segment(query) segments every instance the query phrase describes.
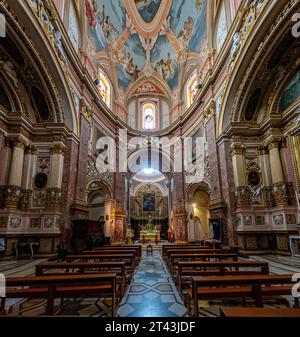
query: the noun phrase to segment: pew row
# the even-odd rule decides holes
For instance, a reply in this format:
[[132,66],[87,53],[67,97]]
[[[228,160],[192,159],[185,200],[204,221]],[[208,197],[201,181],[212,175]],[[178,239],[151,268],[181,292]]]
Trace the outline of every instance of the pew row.
[[173,276],[176,275],[177,265],[179,260],[182,261],[194,261],[198,260],[203,261],[214,261],[212,260],[219,261],[228,259],[234,261],[235,261],[239,260],[237,254],[231,254],[209,253],[193,253],[183,254],[185,253],[173,254],[171,253],[169,258],[170,264],[170,269]]
[[190,284],[193,276],[210,276],[241,275],[269,274],[269,266],[267,262],[259,261],[187,261],[178,261],[178,271],[176,277],[176,282],[181,293],[182,290],[182,286],[184,282]]
[[119,253],[121,254],[117,254],[111,255],[107,254],[75,255],[68,255],[66,258],[67,263],[76,261],[79,262],[103,262],[122,261],[126,261],[125,265],[131,274],[132,273],[134,272],[134,255],[132,254],[123,254]]
[[122,290],[122,294],[124,293],[126,286],[130,281],[132,277],[132,274],[126,272],[125,265],[126,261],[120,261],[116,262],[75,262],[63,263],[51,262],[41,263],[36,265],[35,276],[55,276],[65,274],[70,274],[74,275],[79,274],[87,274],[98,273],[102,274],[107,273],[115,273],[117,276],[117,283],[121,284]]
[[71,298],[79,296],[112,296],[112,316],[115,317],[118,295],[117,281],[116,279],[117,275],[115,273],[105,274],[66,275],[54,276],[19,277],[6,278],[6,297],[1,299],[0,313],[5,314],[5,302],[6,298],[20,298],[33,299],[42,298],[47,300],[46,315],[54,315],[54,298],[61,298],[61,307],[63,304],[63,298]]
[[255,308],[233,307],[228,307],[226,308],[222,308],[220,309],[221,317],[242,318],[272,318],[279,317],[277,318],[286,317],[299,317],[300,319],[300,309],[294,308],[275,309],[263,308]]
[[[198,301],[201,300],[226,299],[241,298],[245,306],[246,303],[245,298],[252,298],[255,302],[256,307],[263,307],[263,298],[267,297],[288,295],[292,295],[292,287],[294,283],[292,281],[292,275],[246,275],[241,276],[227,276],[205,277],[192,277],[192,289],[189,289],[187,296],[187,300],[189,308],[192,300],[194,307],[194,315],[198,317]],[[299,299],[295,297],[295,307],[299,307]]]

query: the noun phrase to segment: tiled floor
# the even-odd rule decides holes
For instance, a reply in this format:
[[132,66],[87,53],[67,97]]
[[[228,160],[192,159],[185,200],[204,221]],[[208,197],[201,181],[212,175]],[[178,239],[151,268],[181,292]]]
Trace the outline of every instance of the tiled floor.
[[163,261],[159,250],[154,250],[153,255],[147,255],[144,251],[142,259],[137,269],[132,282],[127,291],[120,304],[118,312],[118,317],[182,317],[187,315],[187,310],[184,305],[182,300]]
[[[121,301],[117,315],[120,317],[180,317],[187,316],[187,311],[182,300],[162,259],[159,246],[155,246],[154,255],[147,255],[144,251],[142,259],[134,275],[132,282],[129,286],[125,295]],[[58,314],[65,315],[107,317],[111,315],[111,298],[77,298],[65,300],[65,305]],[[6,303],[6,308],[9,314],[29,316],[45,315],[45,300],[17,300],[9,299]],[[276,274],[280,274],[300,272],[300,259],[287,256],[269,256],[250,256],[250,259],[264,260],[268,262],[270,266],[270,272]],[[46,260],[38,259],[32,260],[12,260],[0,262],[0,272],[8,276],[25,276],[34,275],[35,265]],[[199,305],[200,307],[199,312],[200,316],[208,316],[215,317],[220,315],[220,307],[229,305],[230,306],[240,305],[240,303],[235,303],[228,301],[220,301],[208,302],[202,301]],[[285,307],[293,302],[291,296],[285,296],[286,303],[276,303],[272,302],[266,303],[266,307],[272,308],[277,307]],[[60,299],[56,299],[56,309],[59,310]]]

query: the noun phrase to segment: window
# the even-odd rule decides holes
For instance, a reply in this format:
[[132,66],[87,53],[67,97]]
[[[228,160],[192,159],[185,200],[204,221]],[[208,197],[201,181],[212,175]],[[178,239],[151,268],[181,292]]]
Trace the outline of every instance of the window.
[[192,104],[193,103],[198,91],[197,86],[197,74],[194,74],[189,81],[187,87],[187,104],[189,108]]
[[156,108],[155,104],[151,103],[146,103],[142,106],[143,122],[143,129],[148,130],[155,129],[155,118]]
[[220,51],[226,39],[228,32],[227,25],[226,12],[225,8],[225,4],[223,1],[222,5],[217,23],[216,40],[215,42],[217,51],[218,52]]
[[104,74],[100,69],[99,71],[99,79],[98,86],[100,93],[101,96],[106,105],[110,107],[110,95],[111,89],[110,91],[110,86],[109,82]]

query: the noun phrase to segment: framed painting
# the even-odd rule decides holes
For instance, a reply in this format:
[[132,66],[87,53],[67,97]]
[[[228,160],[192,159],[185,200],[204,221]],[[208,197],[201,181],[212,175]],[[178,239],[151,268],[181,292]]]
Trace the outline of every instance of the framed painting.
[[145,194],[143,198],[143,211],[146,212],[151,212],[155,211],[155,195],[153,194]]

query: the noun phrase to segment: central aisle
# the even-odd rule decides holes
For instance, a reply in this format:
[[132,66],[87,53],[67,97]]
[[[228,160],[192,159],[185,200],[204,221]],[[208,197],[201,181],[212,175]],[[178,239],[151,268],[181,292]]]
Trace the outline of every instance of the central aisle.
[[155,246],[152,254],[147,255],[143,249],[142,259],[133,277],[133,279],[127,291],[120,304],[117,316],[122,317],[182,317],[187,316],[187,310],[174,284],[171,276],[166,267],[159,250],[155,250],[160,246]]

